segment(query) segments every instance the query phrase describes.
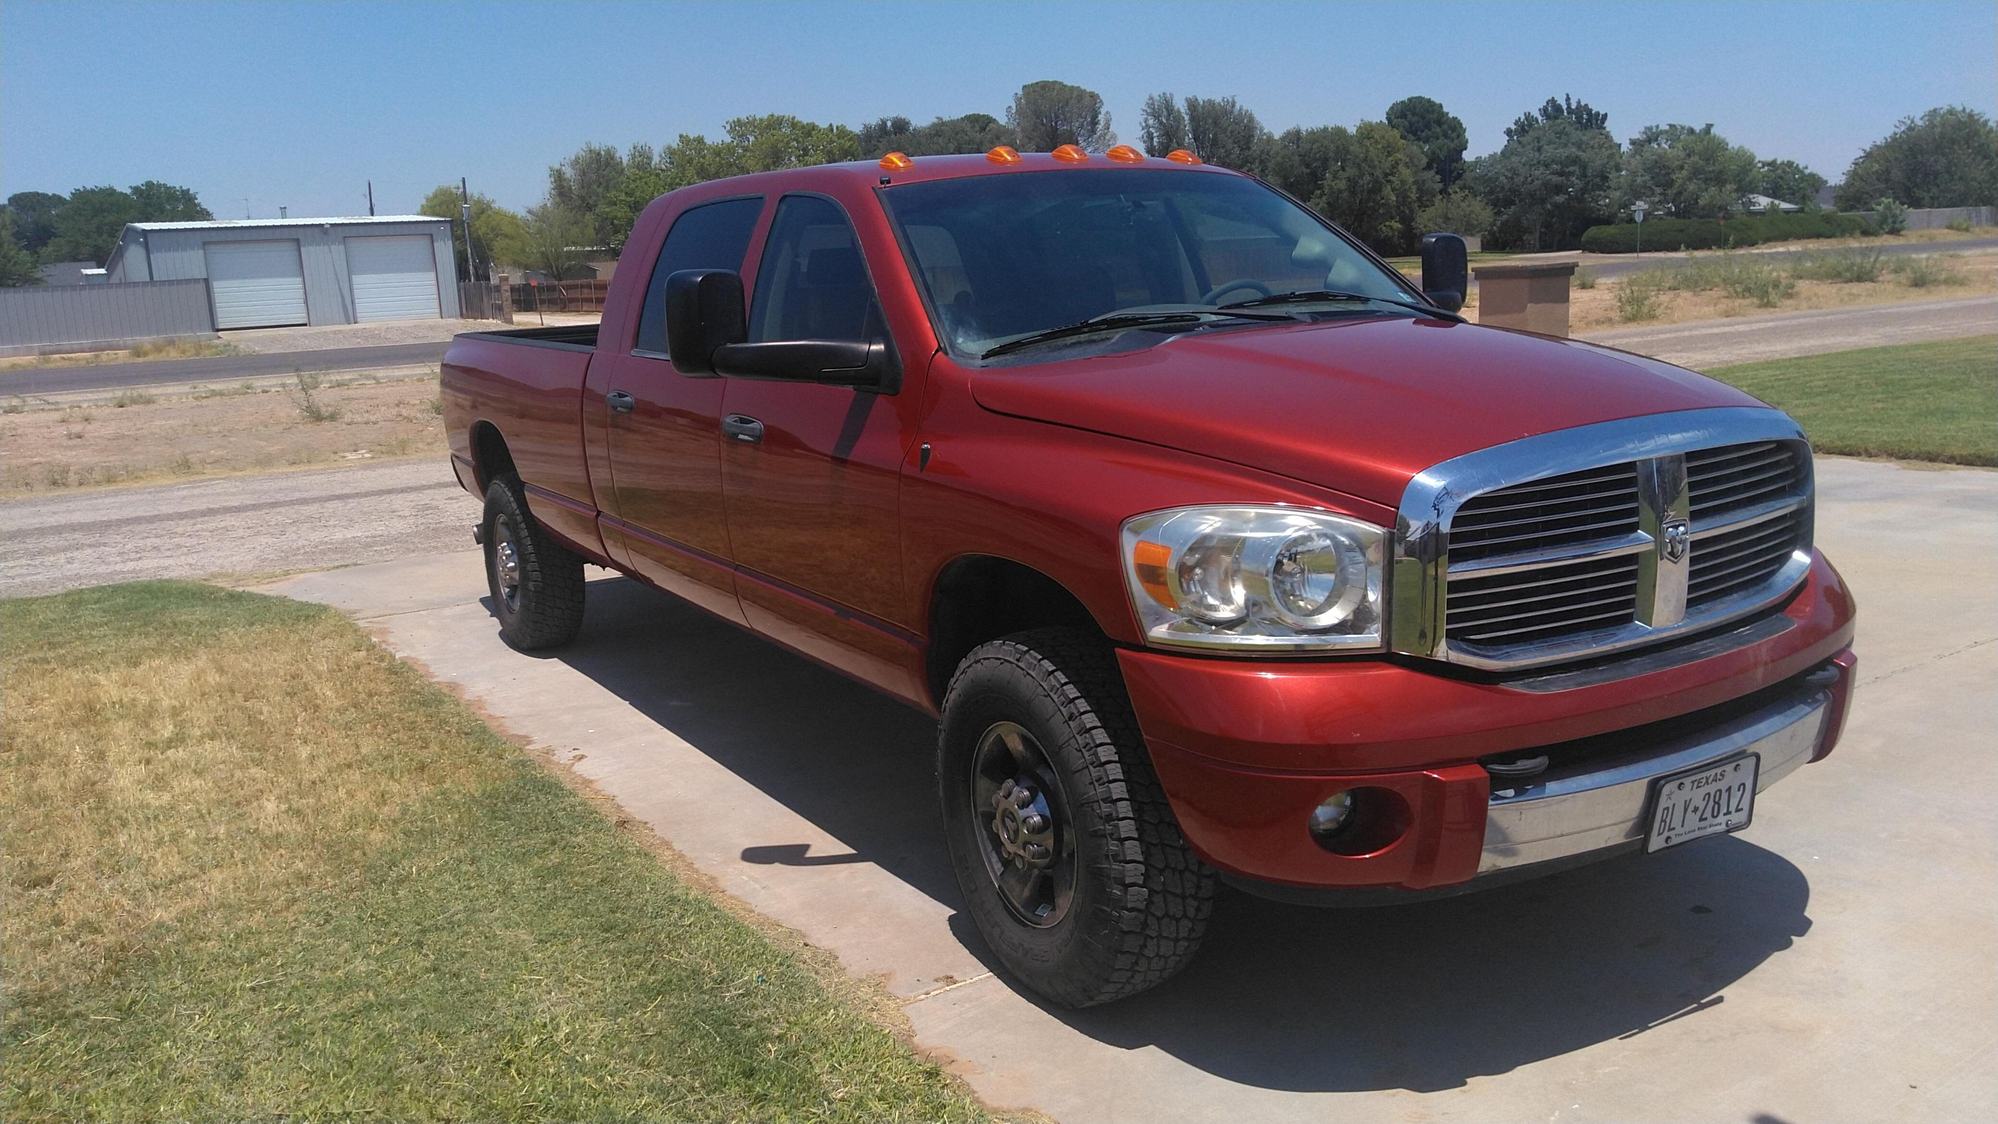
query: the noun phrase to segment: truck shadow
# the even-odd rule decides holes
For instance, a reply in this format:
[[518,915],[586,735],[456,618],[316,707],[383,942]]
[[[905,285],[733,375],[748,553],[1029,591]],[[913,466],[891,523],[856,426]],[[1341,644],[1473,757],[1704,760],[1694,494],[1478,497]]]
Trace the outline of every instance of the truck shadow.
[[[1808,931],[1809,882],[1796,865],[1738,836],[1653,856],[1623,859],[1489,892],[1391,907],[1328,910],[1282,905],[1231,892],[1220,901],[1204,952],[1184,975],[1145,995],[1101,1009],[1047,1012],[1084,1034],[1119,1048],[1154,1047],[1221,1078],[1267,1088],[1298,1091],[1441,1090],[1606,1041],[1637,1036],[1723,1003],[1725,989]],[[852,855],[819,855],[792,841],[774,840],[743,850],[747,862],[813,867],[866,861],[949,907],[961,901],[943,852],[932,781],[933,722],[900,704],[627,579],[592,582],[584,638],[554,655],[822,830],[850,844]],[[968,918],[960,911],[951,921],[952,937],[991,964]]]

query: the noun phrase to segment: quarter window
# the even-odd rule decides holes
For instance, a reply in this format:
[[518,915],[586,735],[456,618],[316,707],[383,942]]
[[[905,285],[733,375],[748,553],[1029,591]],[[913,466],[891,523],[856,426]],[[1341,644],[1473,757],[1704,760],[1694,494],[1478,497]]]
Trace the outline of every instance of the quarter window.
[[692,269],[717,269],[740,270],[763,203],[761,196],[726,200],[695,207],[681,214],[670,229],[649,280],[634,351],[664,358],[667,353],[664,295],[665,279],[674,272]]
[[752,342],[803,339],[870,340],[886,337],[881,314],[854,232],[842,209],[828,199],[811,196],[791,196],[781,201],[758,273],[748,335]]

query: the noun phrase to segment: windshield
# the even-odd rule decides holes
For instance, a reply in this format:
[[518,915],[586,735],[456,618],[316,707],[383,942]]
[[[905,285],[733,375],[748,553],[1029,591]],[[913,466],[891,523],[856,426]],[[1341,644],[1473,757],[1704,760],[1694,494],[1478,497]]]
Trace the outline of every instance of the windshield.
[[1302,207],[1252,179],[1172,170],[1081,170],[992,175],[903,185],[882,192],[946,343],[955,353],[981,355],[999,345],[1113,313],[1209,309],[1291,292],[1327,290],[1400,303],[1422,299]]

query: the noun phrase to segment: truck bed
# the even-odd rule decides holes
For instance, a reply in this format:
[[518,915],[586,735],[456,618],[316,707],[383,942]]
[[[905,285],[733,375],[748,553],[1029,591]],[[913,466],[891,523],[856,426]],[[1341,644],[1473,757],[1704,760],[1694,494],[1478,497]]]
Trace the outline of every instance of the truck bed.
[[578,325],[556,325],[493,331],[461,333],[455,338],[488,340],[500,343],[522,344],[571,350],[595,351],[600,325],[593,323]]

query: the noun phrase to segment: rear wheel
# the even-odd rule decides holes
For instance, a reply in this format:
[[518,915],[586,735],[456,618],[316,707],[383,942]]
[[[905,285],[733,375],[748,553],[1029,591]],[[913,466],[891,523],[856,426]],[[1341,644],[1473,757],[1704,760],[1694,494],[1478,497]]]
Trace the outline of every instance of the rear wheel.
[[581,626],[584,600],[583,560],[551,537],[529,514],[518,477],[507,475],[492,480],[487,489],[482,534],[489,589],[503,640],[517,649],[532,650],[558,646],[571,640]]
[[1211,912],[1216,880],[1185,843],[1152,771],[1111,655],[1099,638],[1073,629],[1045,629],[990,642],[974,650],[960,665],[947,692],[939,741],[939,786],[951,859],[968,911],[1001,964],[1026,987],[1063,1006],[1085,1007],[1132,995],[1161,983],[1192,960]]

